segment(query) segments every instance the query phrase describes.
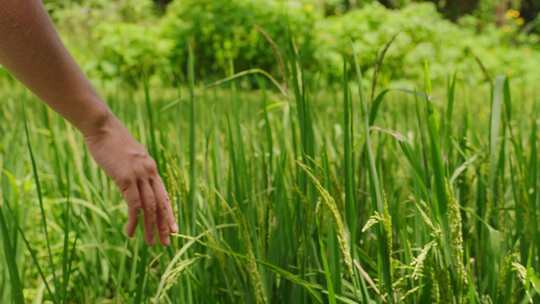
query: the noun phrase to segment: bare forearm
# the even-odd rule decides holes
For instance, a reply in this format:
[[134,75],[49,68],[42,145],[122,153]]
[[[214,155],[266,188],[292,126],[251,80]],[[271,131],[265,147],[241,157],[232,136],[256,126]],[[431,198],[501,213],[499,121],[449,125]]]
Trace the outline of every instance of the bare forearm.
[[80,69],[63,45],[54,28],[40,0],[0,0],[0,63],[6,67],[9,71],[55,110],[86,134],[93,132],[99,125],[111,115],[107,107],[103,104],[93,88]]
[[169,235],[178,231],[174,216],[166,190],[160,177],[155,163],[143,146],[134,140],[130,133],[114,116],[100,99],[75,62],[64,47],[43,7],[40,0],[0,0],[0,63],[6,67],[38,96],[77,127],[85,136],[85,141],[91,154],[96,161],[117,184],[128,204],[128,223],[126,230],[128,236],[133,236],[138,222],[137,215],[142,208],[144,215],[145,238],[148,244],[154,244],[154,233],[156,229],[161,243],[166,246],[170,243]]

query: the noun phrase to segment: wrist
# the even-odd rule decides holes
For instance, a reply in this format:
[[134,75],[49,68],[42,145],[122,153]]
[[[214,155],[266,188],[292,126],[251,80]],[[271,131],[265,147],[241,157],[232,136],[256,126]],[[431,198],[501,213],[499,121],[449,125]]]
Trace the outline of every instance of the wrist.
[[113,125],[116,120],[115,116],[103,102],[99,100],[92,102],[93,105],[83,121],[78,124],[78,128],[85,138],[90,138],[100,136],[107,133],[111,125]]

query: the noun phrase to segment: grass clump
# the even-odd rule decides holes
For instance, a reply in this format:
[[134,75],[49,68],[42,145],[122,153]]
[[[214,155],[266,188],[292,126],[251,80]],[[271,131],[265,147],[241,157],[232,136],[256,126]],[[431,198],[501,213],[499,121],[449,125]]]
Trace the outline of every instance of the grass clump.
[[[0,84],[2,96],[0,153],[1,191],[0,216],[1,258],[7,267],[0,268],[0,299],[6,302],[94,303],[98,302],[173,303],[491,303],[499,301],[534,302],[539,300],[539,250],[537,218],[537,122],[530,119],[535,99],[524,90],[514,90],[508,78],[500,77],[480,87],[468,87],[457,73],[445,87],[432,86],[429,66],[423,66],[424,86],[415,90],[381,86],[374,75],[367,91],[360,64],[353,57],[342,60],[344,73],[339,90],[321,87],[315,78],[308,77],[298,57],[302,55],[291,44],[285,61],[287,86],[254,73],[242,73],[258,83],[259,90],[243,91],[237,88],[234,70],[225,81],[209,86],[196,81],[196,56],[189,55],[188,82],[171,90],[155,87],[147,80],[129,90],[105,90],[111,106],[156,159],[174,205],[181,231],[167,249],[143,246],[140,236],[128,241],[123,235],[124,203],[116,189],[91,160],[74,130],[10,81]],[[373,74],[380,68],[390,43],[379,54]],[[20,100],[25,103],[26,111],[20,112]],[[268,89],[277,84],[280,90]]]

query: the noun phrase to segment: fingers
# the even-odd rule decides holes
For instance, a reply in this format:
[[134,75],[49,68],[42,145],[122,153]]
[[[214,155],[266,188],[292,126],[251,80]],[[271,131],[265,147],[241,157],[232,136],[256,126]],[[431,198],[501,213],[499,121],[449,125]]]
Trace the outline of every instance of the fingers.
[[157,228],[160,243],[165,246],[170,245],[170,234],[178,232],[178,228],[168,196],[167,192],[159,175],[155,165],[152,161],[145,163],[144,170],[140,170],[135,171],[135,177],[127,177],[121,180],[117,183],[122,191],[124,197],[128,204],[128,222],[125,228],[127,236],[131,237],[134,235],[138,222],[138,213],[139,209],[143,209],[144,213],[144,237],[147,244],[152,246],[155,242],[155,233]]
[[170,243],[169,238],[170,233],[174,233],[178,232],[178,228],[176,224],[168,196],[162,181],[160,177],[156,176],[152,181],[153,189],[157,200],[158,208],[158,227],[160,235],[160,239],[162,244],[167,246]]
[[137,185],[133,184],[123,190],[122,193],[127,203],[128,207],[128,222],[125,228],[125,231],[128,237],[133,237],[137,225],[138,217],[138,210],[142,208],[142,205]]
[[170,242],[169,236],[170,232],[166,217],[164,205],[158,200],[157,203],[157,224],[160,241],[162,245],[167,246],[171,243]]
[[167,225],[170,232],[174,233],[178,233],[178,228],[173,212],[167,192],[160,177],[157,176],[156,180],[153,184],[154,191],[156,195],[157,200],[160,205],[162,209],[162,213],[164,216]]
[[154,245],[154,230],[156,226],[157,214],[156,205],[156,201],[154,193],[150,184],[148,180],[142,180],[138,182],[139,186],[139,191],[140,191],[143,203],[144,215],[145,239],[148,245]]

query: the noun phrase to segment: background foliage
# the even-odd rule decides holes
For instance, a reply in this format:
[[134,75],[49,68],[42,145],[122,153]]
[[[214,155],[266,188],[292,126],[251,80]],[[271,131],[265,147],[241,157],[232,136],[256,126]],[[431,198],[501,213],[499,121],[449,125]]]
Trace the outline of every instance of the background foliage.
[[[144,246],[140,237],[126,240],[123,229],[126,217],[125,205],[118,190],[92,160],[75,130],[0,69],[0,262],[0,303],[264,303],[534,303],[540,301],[540,217],[537,83],[539,59],[535,1],[359,1],[166,0],[152,1],[58,0],[45,2],[69,47],[95,81],[105,101],[156,160],[175,207],[180,230],[169,248]],[[216,81],[239,71],[255,68],[265,69],[274,80],[257,76]],[[395,37],[383,62],[381,48]]]
[[383,81],[408,82],[421,78],[423,62],[429,59],[435,81],[444,81],[449,70],[455,71],[468,82],[477,83],[500,73],[505,73],[518,80],[537,81],[540,62],[537,29],[537,5],[528,1],[341,1],[334,0],[322,1],[239,0],[223,1],[173,1],[163,10],[163,1],[157,6],[150,1],[46,1],[59,25],[79,33],[67,36],[86,38],[73,41],[72,45],[88,70],[98,77],[133,83],[139,74],[160,75],[159,79],[174,79],[184,77],[188,47],[192,46],[197,58],[197,74],[209,79],[217,79],[250,68],[260,68],[279,78],[283,68],[281,62],[290,37],[294,37],[304,68],[331,82],[341,78],[342,70],[341,58],[343,54],[350,57],[353,45],[357,49],[358,59],[364,72],[373,66],[378,50],[396,34],[396,41],[388,53],[387,62],[383,71]]

